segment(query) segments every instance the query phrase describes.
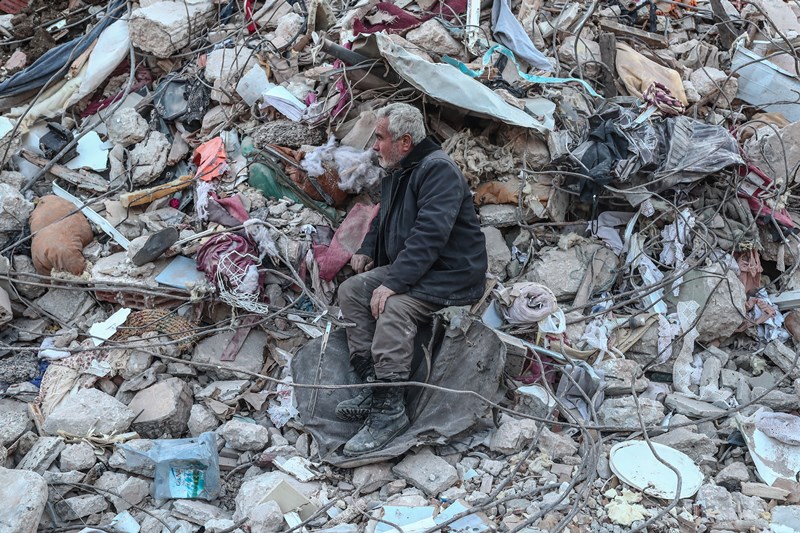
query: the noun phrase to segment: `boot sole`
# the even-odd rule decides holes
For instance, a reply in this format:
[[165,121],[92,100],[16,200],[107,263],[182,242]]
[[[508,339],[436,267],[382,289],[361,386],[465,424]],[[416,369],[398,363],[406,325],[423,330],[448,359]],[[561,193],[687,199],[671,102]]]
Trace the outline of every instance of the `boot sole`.
[[348,421],[362,421],[366,419],[369,413],[369,409],[337,409],[335,414],[337,418],[341,420]]
[[390,436],[385,443],[380,446],[373,449],[361,452],[349,452],[343,449],[343,455],[347,457],[357,457],[381,450],[385,448],[389,444],[399,435],[406,431],[410,426],[410,421],[408,421],[403,427],[399,429]]

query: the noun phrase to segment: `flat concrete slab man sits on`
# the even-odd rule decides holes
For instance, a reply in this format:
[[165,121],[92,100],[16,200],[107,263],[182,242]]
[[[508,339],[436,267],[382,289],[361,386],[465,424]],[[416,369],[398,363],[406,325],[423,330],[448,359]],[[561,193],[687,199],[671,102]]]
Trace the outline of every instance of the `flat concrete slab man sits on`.
[[[447,306],[472,304],[479,300],[484,291],[487,262],[485,243],[467,182],[451,158],[431,139],[426,137],[424,118],[419,110],[407,104],[396,103],[379,110],[373,149],[379,154],[380,164],[387,172],[381,184],[381,207],[359,252],[352,257],[351,265],[358,274],[344,282],[339,289],[339,303],[344,316],[358,326],[346,329],[352,366],[364,382],[389,383],[407,381],[410,376],[415,337],[419,325],[431,320],[433,313]],[[345,444],[344,455],[355,456],[381,449],[410,426],[404,400],[404,388],[399,385],[363,388],[355,398],[339,403],[336,416],[348,420],[365,420],[359,432]]]

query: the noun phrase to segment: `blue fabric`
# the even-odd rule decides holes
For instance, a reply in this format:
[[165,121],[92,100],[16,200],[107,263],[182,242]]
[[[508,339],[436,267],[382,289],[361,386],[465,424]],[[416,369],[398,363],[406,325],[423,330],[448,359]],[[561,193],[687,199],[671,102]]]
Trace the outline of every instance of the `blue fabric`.
[[465,74],[473,78],[477,78],[483,74],[492,57],[495,52],[501,53],[516,65],[518,73],[525,80],[533,83],[550,84],[560,84],[572,82],[576,82],[582,85],[586,89],[588,93],[594,97],[600,97],[587,82],[583,80],[575,78],[558,78],[530,75],[522,72],[513,52],[504,46],[500,45],[494,45],[487,50],[482,59],[482,68],[478,71],[474,71],[470,69],[463,63],[455,59],[448,56],[443,56],[442,61],[455,67]]

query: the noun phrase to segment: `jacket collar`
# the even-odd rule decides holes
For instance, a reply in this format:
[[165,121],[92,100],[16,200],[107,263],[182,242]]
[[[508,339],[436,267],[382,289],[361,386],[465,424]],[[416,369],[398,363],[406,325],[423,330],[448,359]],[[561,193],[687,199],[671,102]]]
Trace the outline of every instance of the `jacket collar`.
[[431,137],[427,137],[414,147],[400,162],[398,170],[406,170],[415,166],[423,159],[432,153],[440,149],[440,147]]

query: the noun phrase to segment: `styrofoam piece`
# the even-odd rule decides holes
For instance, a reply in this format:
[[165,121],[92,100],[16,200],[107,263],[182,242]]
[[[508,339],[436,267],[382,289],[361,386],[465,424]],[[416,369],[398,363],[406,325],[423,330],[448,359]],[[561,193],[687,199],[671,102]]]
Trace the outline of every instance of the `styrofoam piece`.
[[[670,500],[674,498],[677,485],[677,477],[674,472],[655,457],[646,441],[629,441],[619,443],[612,447],[609,456],[610,467],[616,476],[623,482],[649,495]],[[668,446],[656,443],[651,443],[660,458],[678,470],[681,474],[680,498],[688,498],[694,495],[699,489],[703,482],[704,476],[692,459],[684,453]]]
[[771,486],[776,481],[781,478],[794,481],[800,469],[800,447],[781,442],[768,436],[755,427],[754,420],[737,415],[735,421],[744,438],[759,477],[767,484]]

